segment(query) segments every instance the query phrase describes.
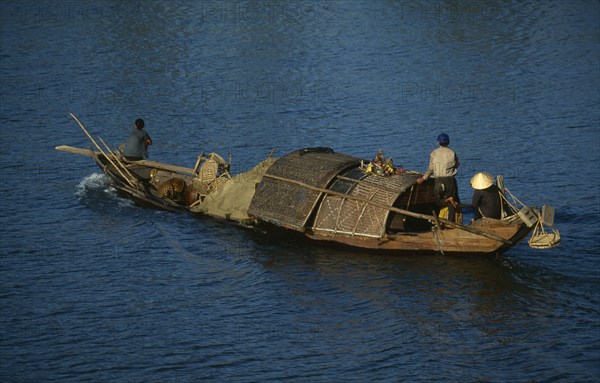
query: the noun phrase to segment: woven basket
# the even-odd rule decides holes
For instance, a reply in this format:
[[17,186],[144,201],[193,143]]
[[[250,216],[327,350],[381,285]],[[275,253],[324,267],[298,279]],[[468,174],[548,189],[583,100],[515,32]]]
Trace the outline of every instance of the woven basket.
[[198,179],[203,183],[209,183],[216,179],[217,174],[219,169],[219,165],[216,161],[212,159],[207,159],[202,165],[199,171]]
[[184,180],[180,178],[173,178],[158,185],[157,189],[160,195],[165,198],[175,199],[179,198],[186,188],[186,184]]
[[196,189],[194,185],[190,184],[188,185],[187,185],[183,193],[183,198],[187,206],[190,206],[200,198],[200,194]]

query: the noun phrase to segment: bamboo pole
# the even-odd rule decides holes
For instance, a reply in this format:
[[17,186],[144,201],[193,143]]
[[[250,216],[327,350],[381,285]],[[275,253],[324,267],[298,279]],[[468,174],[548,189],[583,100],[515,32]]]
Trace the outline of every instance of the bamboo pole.
[[125,180],[129,183],[131,187],[135,188],[135,185],[133,183],[120,169],[106,154],[89,133],[82,124],[73,113],[70,113],[70,115],[78,124],[84,132],[96,147],[113,166]]
[[[430,221],[435,221],[435,217],[429,215],[417,213],[397,208],[363,198],[342,193],[331,190],[310,185],[303,182],[268,174],[263,175],[266,177],[294,184],[316,191],[327,194],[338,196],[344,198],[351,199],[373,205],[373,206],[409,216]],[[508,244],[513,244],[510,241],[496,235],[470,227],[442,219],[438,220],[447,226],[459,229],[494,240]]]
[[100,153],[98,152],[94,152],[93,150],[89,149],[85,149],[73,147],[65,145],[60,145],[55,147],[55,150],[63,151],[68,153],[82,155],[92,157],[94,157],[94,153]]
[[432,216],[434,217],[435,221],[435,228],[432,228],[432,231],[440,250],[441,254],[444,255],[444,252],[441,243],[439,239],[438,233],[441,232],[442,228],[438,215],[436,215],[435,211],[432,211]]
[[[133,162],[137,165],[141,165],[150,167],[182,174],[194,176],[194,170],[190,168],[166,164],[154,161],[144,160],[140,160]],[[55,147],[56,150],[63,151],[69,153],[88,156],[93,157],[93,155],[89,149],[83,149],[64,145],[60,145]],[[125,163],[129,163],[126,159],[121,161]],[[96,153],[100,152],[93,152]]]
[[[394,193],[398,193],[398,191],[386,186],[387,185],[382,185],[372,182],[369,181],[368,178],[359,179],[355,179],[339,175],[337,175],[336,178],[346,181],[354,182],[358,184],[363,184],[369,186],[376,187],[381,190],[383,190]],[[381,177],[379,176],[373,175],[373,177]]]
[[125,160],[122,162],[128,163],[132,163],[136,165],[146,166],[148,167],[155,168],[176,173],[184,174],[185,175],[196,176],[191,168],[184,167],[173,165],[166,164],[154,161],[146,160],[140,160],[132,162]]
[[104,145],[111,155],[128,175],[133,179],[135,180],[136,178],[122,162],[114,153],[101,137],[100,136],[98,137],[102,144]]
[[204,152],[202,152],[202,153],[198,158],[193,169],[193,173],[196,174],[198,174],[198,169],[201,162],[204,158]]

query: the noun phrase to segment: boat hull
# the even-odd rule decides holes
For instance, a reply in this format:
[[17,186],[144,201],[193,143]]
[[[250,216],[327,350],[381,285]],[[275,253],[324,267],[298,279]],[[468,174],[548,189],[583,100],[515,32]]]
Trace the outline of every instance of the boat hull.
[[[103,156],[94,154],[93,157],[99,167],[111,180],[111,184],[119,194],[130,199],[137,205],[144,207],[173,212],[180,211],[190,211],[186,205],[180,204],[170,199],[161,197],[157,192],[155,187],[150,184],[149,175],[155,168],[143,165],[135,164],[127,166],[128,170],[137,178],[138,182],[135,188],[130,185],[115,168],[115,167],[106,160]],[[176,173],[171,172],[163,172],[162,178],[167,179]],[[179,174],[178,177],[183,177]]]
[[[325,247],[371,254],[379,254],[389,256],[408,256],[440,254],[454,256],[490,256],[501,255],[518,244],[533,230],[523,223],[509,224],[510,228],[495,231],[500,234],[512,236],[507,240],[511,243],[504,243],[467,233],[460,230],[451,228],[445,229],[438,233],[439,243],[432,232],[409,232],[381,238],[367,238],[348,235],[328,236],[317,234],[309,229],[303,232],[298,231],[266,222],[259,222],[254,226],[260,231],[271,237],[282,238],[293,241],[311,243],[321,247]],[[486,224],[477,226],[490,227]]]
[[346,246],[381,252],[400,254],[405,253],[436,253],[470,255],[483,254],[501,254],[515,245],[531,232],[531,228],[521,222],[508,224],[498,220],[494,222],[486,222],[477,226],[486,232],[495,234],[509,242],[501,242],[497,240],[488,238],[462,230],[453,228],[438,230],[434,228],[428,232],[410,232],[400,233],[379,238],[372,238],[347,235],[336,235],[326,236],[317,234],[310,230],[305,231],[304,235],[312,240],[340,244]]

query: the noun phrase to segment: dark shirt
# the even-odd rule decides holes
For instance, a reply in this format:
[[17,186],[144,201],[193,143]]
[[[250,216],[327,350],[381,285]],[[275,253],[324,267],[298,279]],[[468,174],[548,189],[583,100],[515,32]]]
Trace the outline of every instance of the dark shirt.
[[482,190],[475,190],[473,195],[472,204],[475,210],[476,210],[475,219],[478,219],[484,217],[499,219],[501,218],[501,201],[498,188],[494,185]]
[[125,144],[125,147],[123,151],[123,155],[127,157],[136,157],[140,158],[147,157],[146,139],[150,139],[148,133],[141,129],[134,128],[128,138]]

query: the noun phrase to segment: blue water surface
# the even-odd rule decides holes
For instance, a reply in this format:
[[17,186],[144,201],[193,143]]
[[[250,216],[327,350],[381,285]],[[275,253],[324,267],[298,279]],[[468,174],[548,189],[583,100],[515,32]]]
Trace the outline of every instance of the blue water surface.
[[[600,382],[599,164],[600,128],[600,4],[596,1],[513,2],[445,1],[122,1],[0,1],[0,309],[0,379],[7,382],[92,382],[293,381],[303,382],[374,381]],[[360,157],[372,158],[379,148],[406,168],[424,171],[439,132],[447,132],[461,161],[458,182],[462,200],[470,199],[469,178],[479,170],[504,175],[508,188],[526,204],[555,206],[561,246],[540,252],[521,243],[501,257],[385,256],[364,252],[348,252],[272,237],[207,219],[140,208],[117,196],[91,159],[53,150],[58,144],[88,148],[92,145],[68,113],[75,112],[92,134],[115,146],[124,140],[136,118],[142,117],[153,140],[150,159],[191,167],[201,151],[232,155],[233,173],[248,170],[273,150],[277,156],[302,147],[325,146]]]

